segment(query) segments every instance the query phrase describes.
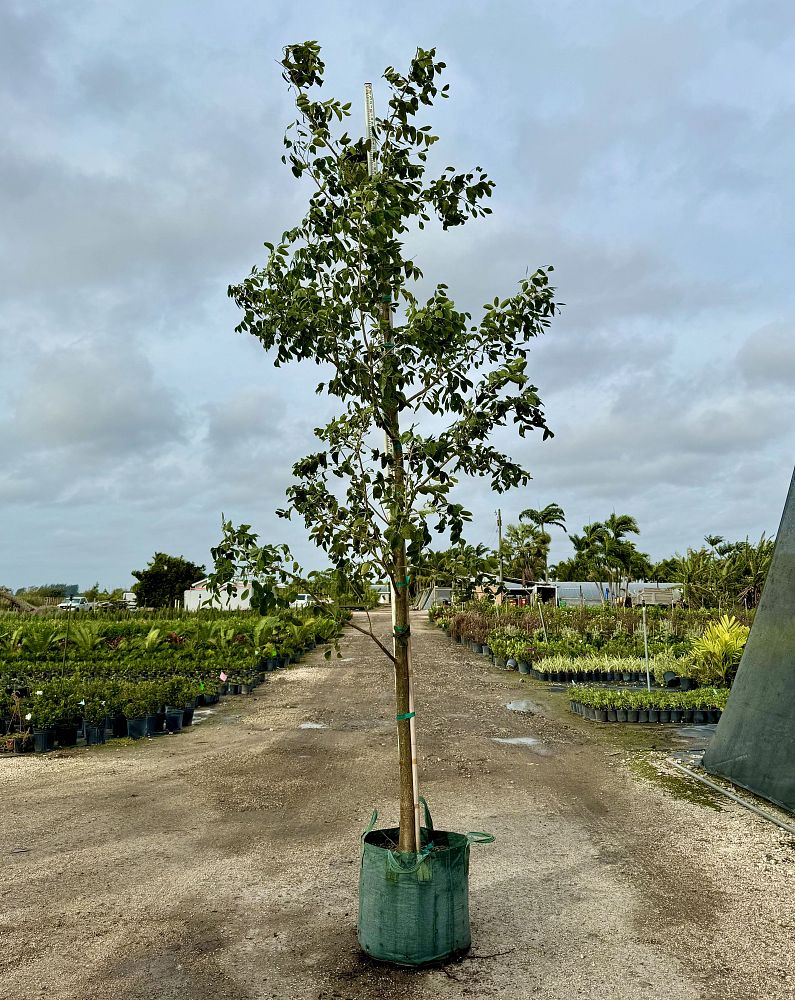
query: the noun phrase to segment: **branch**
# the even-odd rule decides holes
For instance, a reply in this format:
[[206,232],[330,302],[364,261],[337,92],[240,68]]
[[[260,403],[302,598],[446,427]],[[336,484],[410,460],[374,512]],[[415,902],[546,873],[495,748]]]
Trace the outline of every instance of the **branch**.
[[[347,623],[353,628],[362,634],[369,637],[384,653],[395,666],[397,662],[393,653],[388,650],[386,646],[376,637],[372,630],[371,626],[369,630],[355,624],[352,620]],[[369,620],[369,612],[368,614],[368,622]]]

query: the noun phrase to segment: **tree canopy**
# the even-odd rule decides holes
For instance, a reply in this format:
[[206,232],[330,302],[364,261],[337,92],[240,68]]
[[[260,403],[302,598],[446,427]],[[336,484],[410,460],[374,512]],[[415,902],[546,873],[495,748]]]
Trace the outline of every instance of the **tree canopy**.
[[[400,850],[414,850],[419,822],[416,790],[407,785],[414,731],[409,648],[408,594],[412,565],[432,541],[432,529],[458,545],[470,514],[453,492],[461,476],[485,476],[497,493],[529,482],[530,472],[490,442],[494,429],[512,424],[521,437],[534,430],[550,437],[538,391],[527,370],[529,342],[546,330],[557,310],[547,267],[521,277],[513,291],[485,303],[478,319],[455,305],[444,282],[438,280],[429,296],[420,298],[421,269],[404,245],[407,234],[436,220],[444,231],[487,215],[493,183],[479,166],[462,172],[450,166],[431,174],[428,153],[439,137],[419,117],[448,91],[438,80],[444,68],[434,49],[418,49],[404,74],[391,66],[385,70],[386,112],[375,117],[371,133],[360,138],[345,128],[352,104],[318,97],[326,71],[316,41],[287,46],[282,62],[283,77],[294,93],[297,117],[287,131],[283,159],[295,176],[312,184],[304,219],[267,246],[267,260],[229,293],[243,314],[237,330],[253,335],[270,351],[277,367],[292,361],[310,361],[330,372],[316,390],[339,401],[339,415],[314,431],[320,447],[295,463],[283,517],[299,516],[334,568],[350,578],[362,574],[390,581],[394,597],[394,641],[391,653],[371,630],[367,630],[395,666],[401,781]],[[277,598],[277,584],[299,572],[282,546],[261,546],[249,527],[224,523],[224,538],[215,551],[214,585],[222,585],[242,570],[259,597]]]
[[205,576],[205,566],[195,564],[179,556],[173,556],[160,552],[156,552],[144,570],[134,570],[131,575],[139,581],[131,586],[140,606],[157,608],[174,606],[176,600],[183,601],[184,592],[191,584]]

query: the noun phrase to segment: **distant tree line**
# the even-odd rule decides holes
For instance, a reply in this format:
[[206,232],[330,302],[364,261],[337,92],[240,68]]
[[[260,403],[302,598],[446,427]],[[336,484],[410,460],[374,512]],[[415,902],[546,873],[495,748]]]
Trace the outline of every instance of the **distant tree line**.
[[475,578],[497,575],[501,556],[504,576],[527,583],[542,581],[586,581],[595,583],[614,600],[624,598],[629,582],[645,581],[680,584],[684,602],[689,607],[757,607],[772,556],[775,541],[763,534],[757,543],[748,540],[731,542],[718,535],[706,535],[704,546],[654,562],[640,550],[632,537],[640,534],[638,523],[632,515],[611,513],[605,520],[585,524],[579,533],[567,534],[574,550],[572,556],[549,566],[550,528],[565,530],[565,513],[559,505],[551,504],[539,510],[530,508],[520,512],[519,523],[506,525],[501,549],[497,551],[484,546],[459,546],[441,551],[426,551],[414,565],[413,587],[416,594],[428,586],[454,586],[464,591]]

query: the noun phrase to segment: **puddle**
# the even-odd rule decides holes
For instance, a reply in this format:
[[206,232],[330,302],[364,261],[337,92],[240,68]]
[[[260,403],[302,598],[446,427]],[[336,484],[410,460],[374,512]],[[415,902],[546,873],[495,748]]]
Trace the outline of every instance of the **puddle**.
[[320,729],[318,730],[328,729],[328,726],[325,724],[313,722],[305,722],[300,724],[298,728],[306,730],[309,729]]
[[542,714],[541,707],[536,703],[529,700],[524,699],[511,701],[505,705],[509,711],[531,714]]
[[705,744],[709,742],[717,727],[717,724],[702,724],[704,725],[685,726],[679,727],[673,731],[678,736],[690,740],[697,740]]
[[532,749],[532,752],[539,755],[546,756],[550,754],[548,747],[539,740],[532,737],[516,737],[514,738],[492,738],[492,741],[502,744],[524,746]]
[[193,725],[197,725],[204,721],[211,716],[215,714],[215,710],[206,708],[200,709],[194,709],[193,721]]

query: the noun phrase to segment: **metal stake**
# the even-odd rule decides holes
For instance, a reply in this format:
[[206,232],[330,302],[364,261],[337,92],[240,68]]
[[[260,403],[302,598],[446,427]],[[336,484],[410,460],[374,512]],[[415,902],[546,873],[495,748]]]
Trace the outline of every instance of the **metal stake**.
[[648,644],[646,616],[646,606],[644,602],[642,606],[642,622],[644,641],[644,649],[646,672],[647,686],[647,690],[651,691],[649,663]]

